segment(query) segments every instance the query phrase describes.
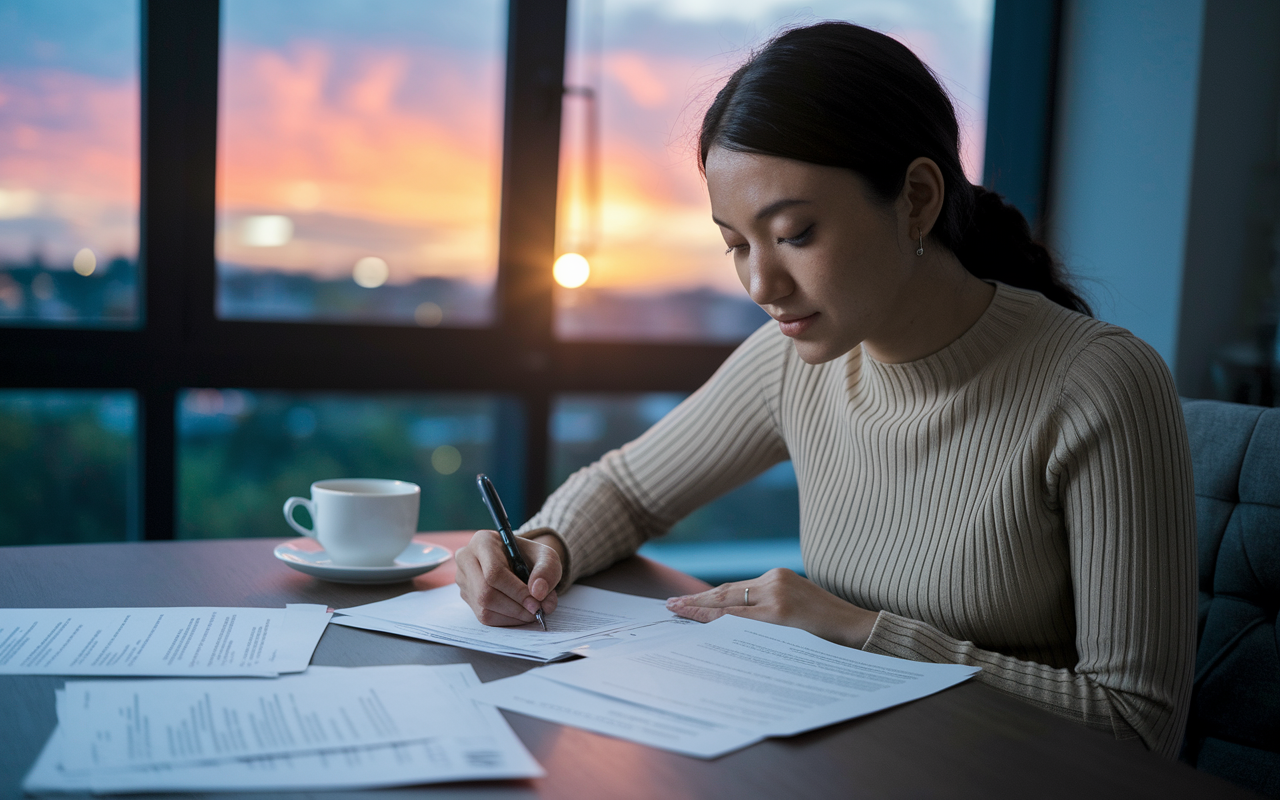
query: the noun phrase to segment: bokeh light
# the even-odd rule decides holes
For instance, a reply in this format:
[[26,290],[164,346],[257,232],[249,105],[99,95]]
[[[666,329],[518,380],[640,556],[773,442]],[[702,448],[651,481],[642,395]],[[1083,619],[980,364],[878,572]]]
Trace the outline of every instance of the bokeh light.
[[72,264],[74,271],[78,274],[86,277],[92,275],[96,269],[97,261],[96,257],[92,250],[86,247],[79,250],[74,257]]
[[443,475],[451,475],[461,467],[462,459],[460,451],[451,445],[442,445],[433,451],[431,457],[431,464],[436,471]]
[[260,215],[247,217],[243,222],[241,229],[241,244],[252,247],[279,247],[287,244],[292,240],[294,227],[292,221],[289,217],[280,215]]
[[415,322],[422,327],[437,327],[442,321],[444,316],[442,307],[438,304],[429,300],[420,304],[415,308],[414,315]]
[[367,256],[358,260],[353,269],[353,280],[360,286],[366,288],[376,288],[385,284],[389,276],[389,268],[385,260],[374,256]]
[[553,277],[560,286],[567,288],[576,288],[585,284],[590,275],[590,267],[586,258],[576,253],[566,253],[558,258],[553,267]]

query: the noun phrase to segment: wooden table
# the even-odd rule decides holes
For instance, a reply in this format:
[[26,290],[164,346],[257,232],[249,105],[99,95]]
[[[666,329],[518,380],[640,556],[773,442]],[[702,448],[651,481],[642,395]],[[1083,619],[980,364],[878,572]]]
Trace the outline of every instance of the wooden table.
[[[698,760],[503,711],[548,776],[541,780],[471,783],[379,790],[384,795],[485,798],[701,798],[1002,797],[1256,797],[1244,790],[1054,716],[972,681],[931,697],[867,717],[787,739],[772,739],[711,761]],[[433,588],[453,581],[453,562],[409,583],[369,587],[325,583],[291,570],[271,555],[279,538],[0,548],[0,607],[254,606],[280,607],[289,602],[323,603],[340,608],[385,599],[413,589]],[[313,664],[339,666],[471,662],[484,682],[533,668],[533,663],[331,624],[314,653]],[[64,678],[0,675],[0,796],[19,796],[21,780],[55,726],[54,691]],[[702,582],[642,558],[631,558],[583,583],[635,594],[662,597],[706,588]],[[467,533],[440,533],[432,538],[453,550],[465,543]],[[332,792],[319,797],[369,796],[361,792]]]

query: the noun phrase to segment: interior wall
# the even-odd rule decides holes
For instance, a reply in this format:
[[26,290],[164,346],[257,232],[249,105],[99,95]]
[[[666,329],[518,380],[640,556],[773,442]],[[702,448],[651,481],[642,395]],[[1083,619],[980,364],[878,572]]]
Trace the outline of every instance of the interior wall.
[[[1185,252],[1175,375],[1180,393],[1187,396],[1236,399],[1229,385],[1215,386],[1210,374],[1213,363],[1230,346],[1248,356],[1249,344],[1258,343],[1259,354],[1270,360],[1274,348],[1267,346],[1265,326],[1275,324],[1276,287],[1271,272],[1277,260],[1277,195],[1280,191],[1278,124],[1280,120],[1280,4],[1273,0],[1215,0],[1206,6],[1201,59],[1201,73]],[[1259,403],[1261,397],[1246,398]]]
[[1099,318],[1126,328],[1155,347],[1172,369],[1176,362],[1195,126],[1200,53],[1205,5],[1204,0],[1068,0],[1064,6],[1048,234],[1050,243],[1080,281]]

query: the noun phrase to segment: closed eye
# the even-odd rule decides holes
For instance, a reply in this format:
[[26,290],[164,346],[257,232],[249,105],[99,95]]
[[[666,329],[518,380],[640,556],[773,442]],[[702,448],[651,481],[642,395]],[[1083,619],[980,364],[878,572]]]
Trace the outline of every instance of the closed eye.
[[776,240],[778,244],[787,244],[799,246],[804,245],[812,236],[814,225],[811,225],[795,237],[780,237]]

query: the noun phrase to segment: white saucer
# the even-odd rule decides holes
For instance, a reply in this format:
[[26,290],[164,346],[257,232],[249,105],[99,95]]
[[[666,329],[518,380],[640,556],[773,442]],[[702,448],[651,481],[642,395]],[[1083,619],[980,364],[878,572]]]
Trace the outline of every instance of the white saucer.
[[284,542],[274,548],[274,556],[297,571],[328,581],[352,584],[381,584],[405,581],[436,568],[451,558],[451,553],[444,547],[431,543],[421,534],[417,534],[403,552],[397,557],[392,565],[375,567],[342,566],[333,564],[326,552],[316,540],[302,536]]

